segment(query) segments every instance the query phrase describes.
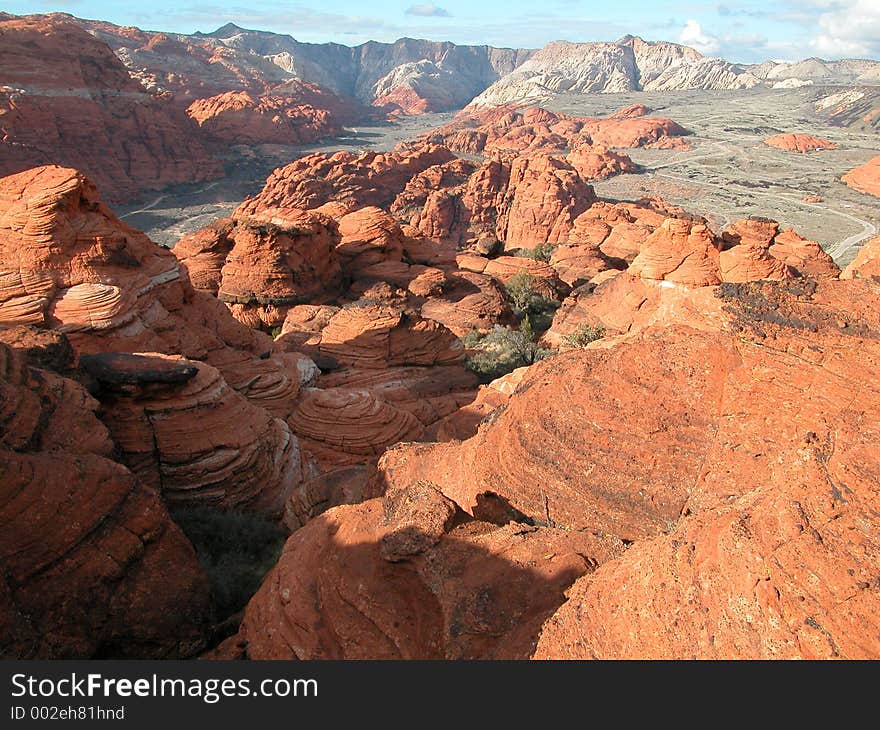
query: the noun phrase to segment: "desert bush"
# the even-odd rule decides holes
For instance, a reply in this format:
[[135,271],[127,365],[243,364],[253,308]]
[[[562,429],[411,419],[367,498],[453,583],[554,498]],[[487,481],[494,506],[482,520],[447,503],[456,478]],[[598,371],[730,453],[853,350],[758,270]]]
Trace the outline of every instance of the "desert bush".
[[531,249],[523,248],[516,249],[510,252],[515,256],[525,258],[529,258],[538,261],[549,262],[556,247],[556,244],[548,243],[541,243]]
[[220,621],[242,609],[259,587],[265,575],[276,563],[286,539],[286,533],[277,523],[256,515],[239,512],[224,512],[204,507],[183,507],[172,510],[171,516],[193,544],[198,558],[210,581]]
[[509,279],[505,286],[508,297],[514,310],[519,316],[521,320],[529,320],[531,327],[538,333],[543,333],[552,323],[553,315],[561,304],[556,300],[545,297],[536,291],[536,281],[534,277],[526,272],[520,272]]
[[473,332],[462,339],[463,344],[471,353],[467,361],[467,367],[478,376],[481,382],[487,383],[520,367],[532,364],[555,353],[551,350],[541,347],[537,342],[529,320],[525,318],[519,330],[497,325],[485,335]]
[[595,341],[603,337],[605,333],[604,329],[601,325],[593,326],[586,324],[581,324],[574,332],[562,336],[563,343],[568,347],[573,348],[582,348],[591,342]]

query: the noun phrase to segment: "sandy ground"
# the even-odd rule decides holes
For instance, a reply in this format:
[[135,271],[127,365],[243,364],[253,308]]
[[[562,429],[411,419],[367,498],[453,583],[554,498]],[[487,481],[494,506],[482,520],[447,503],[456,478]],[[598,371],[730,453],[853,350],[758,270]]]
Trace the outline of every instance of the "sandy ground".
[[[821,244],[842,265],[852,260],[861,242],[880,231],[880,199],[850,189],[839,180],[844,173],[880,154],[880,137],[827,126],[812,111],[806,100],[817,92],[815,87],[804,90],[781,91],[764,89],[734,92],[680,92],[566,96],[547,100],[545,106],[556,111],[588,116],[602,116],[630,103],[644,103],[657,115],[672,118],[695,134],[689,138],[693,151],[651,150],[628,150],[629,155],[643,168],[642,174],[620,176],[594,184],[601,197],[632,200],[645,195],[659,196],[707,218],[717,231],[738,218],[754,215],[772,218]],[[839,149],[802,154],[782,151],[763,144],[764,139],[782,132],[810,133],[838,143]],[[823,203],[803,203],[805,196],[822,196]]]
[[[852,260],[862,241],[880,232],[880,200],[852,190],[839,181],[845,172],[880,154],[880,137],[827,126],[813,113],[807,99],[816,93],[815,87],[802,90],[705,91],[584,95],[563,95],[545,100],[542,105],[557,111],[586,116],[604,116],[634,101],[648,105],[655,114],[670,117],[694,133],[688,138],[693,150],[627,150],[643,172],[594,183],[600,197],[630,201],[646,195],[661,197],[707,218],[717,232],[736,219],[752,215],[771,217],[820,243],[842,265]],[[226,163],[227,177],[208,184],[177,186],[120,210],[123,218],[163,245],[172,246],[180,237],[230,213],[246,196],[258,193],[270,171],[309,152],[348,149],[356,152],[391,149],[399,142],[452,120],[454,112],[405,118],[400,123],[364,125],[351,129],[347,136],[304,147],[261,146],[257,149],[233,149]],[[781,151],[763,144],[764,139],[780,132],[805,132],[837,142],[840,149],[803,154]],[[823,203],[805,203],[805,196],[820,196]]]

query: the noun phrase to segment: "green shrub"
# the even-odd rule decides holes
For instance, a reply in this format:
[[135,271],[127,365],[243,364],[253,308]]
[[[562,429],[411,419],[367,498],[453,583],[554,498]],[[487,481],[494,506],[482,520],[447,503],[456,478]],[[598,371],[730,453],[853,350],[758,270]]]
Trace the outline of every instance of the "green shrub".
[[286,539],[286,533],[277,523],[256,515],[238,512],[224,512],[204,507],[181,507],[172,510],[171,516],[193,544],[198,558],[210,581],[220,620],[225,619],[243,608],[259,587],[265,575],[277,562]]
[[478,376],[481,382],[486,383],[504,375],[522,366],[530,365],[555,353],[555,351],[541,347],[535,340],[535,335],[527,317],[519,329],[497,325],[485,335],[474,332],[462,339],[463,344],[472,352],[467,361],[467,367]]
[[281,335],[283,327],[281,325],[271,328],[269,335],[274,339],[275,339]]
[[583,348],[590,343],[603,337],[605,333],[604,329],[601,325],[593,326],[586,324],[582,324],[573,332],[563,336],[562,339],[566,346],[572,348]]
[[511,277],[505,285],[506,292],[513,308],[521,319],[528,319],[536,332],[543,333],[552,323],[553,315],[561,304],[556,300],[545,297],[536,291],[536,278],[526,272],[520,272]]
[[531,249],[523,248],[516,249],[510,252],[515,256],[525,258],[529,258],[538,261],[549,262],[557,245],[550,243],[541,243]]

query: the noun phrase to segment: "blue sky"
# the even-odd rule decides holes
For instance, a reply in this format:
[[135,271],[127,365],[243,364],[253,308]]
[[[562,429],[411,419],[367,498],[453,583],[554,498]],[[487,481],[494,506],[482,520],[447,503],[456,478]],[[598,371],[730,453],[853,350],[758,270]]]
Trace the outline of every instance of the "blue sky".
[[5,3],[3,10],[17,14],[59,11],[146,29],[179,32],[210,31],[230,21],[240,26],[289,34],[301,41],[318,42],[332,41],[352,45],[368,40],[391,41],[404,35],[463,43],[536,48],[556,39],[575,41],[613,40],[629,32],[653,40],[669,40],[690,44],[705,54],[745,63],[768,58],[793,60],[811,56],[880,58],[880,0],[681,0],[667,3],[654,0],[624,0],[620,2],[485,0],[437,0],[429,3],[418,0],[290,0],[152,0],[148,3],[122,5],[116,0],[63,0],[58,3],[21,0]]

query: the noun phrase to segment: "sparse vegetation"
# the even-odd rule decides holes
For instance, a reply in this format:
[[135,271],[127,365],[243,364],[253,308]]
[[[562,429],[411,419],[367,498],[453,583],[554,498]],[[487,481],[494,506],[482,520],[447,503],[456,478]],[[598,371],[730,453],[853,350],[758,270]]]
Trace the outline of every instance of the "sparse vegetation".
[[544,296],[536,290],[536,278],[526,272],[520,272],[509,279],[505,286],[508,297],[515,312],[522,321],[528,321],[530,326],[536,333],[541,334],[548,329],[552,322],[553,316],[560,303],[556,300]]
[[530,365],[555,353],[555,351],[542,347],[538,344],[529,320],[525,318],[519,329],[497,325],[485,335],[475,331],[462,338],[463,345],[472,352],[467,362],[467,367],[478,376],[481,382],[487,383],[520,367]]
[[594,326],[583,324],[570,334],[563,335],[562,339],[566,347],[571,348],[583,348],[590,343],[603,337],[605,333],[604,327],[600,325]]
[[282,334],[283,327],[279,325],[271,328],[270,332],[270,336],[275,339]]
[[558,244],[546,243],[541,243],[531,249],[523,248],[516,249],[511,252],[515,257],[528,258],[538,261],[549,262],[555,249]]
[[259,587],[265,575],[277,561],[287,536],[278,524],[260,516],[238,512],[222,512],[214,509],[186,507],[172,510],[172,517],[193,544],[198,558],[211,583],[219,618],[224,619],[242,609]]

